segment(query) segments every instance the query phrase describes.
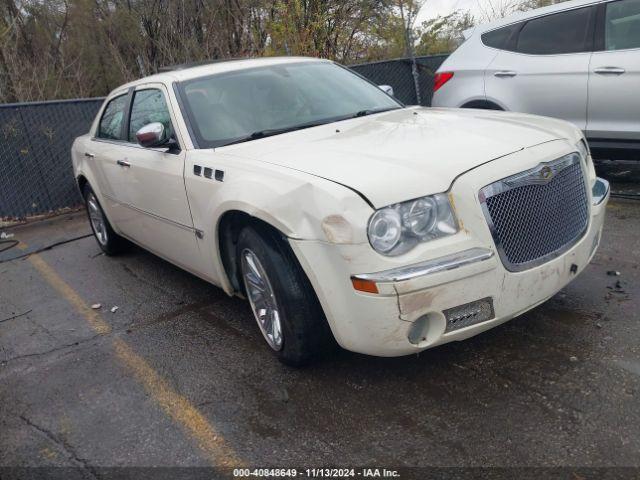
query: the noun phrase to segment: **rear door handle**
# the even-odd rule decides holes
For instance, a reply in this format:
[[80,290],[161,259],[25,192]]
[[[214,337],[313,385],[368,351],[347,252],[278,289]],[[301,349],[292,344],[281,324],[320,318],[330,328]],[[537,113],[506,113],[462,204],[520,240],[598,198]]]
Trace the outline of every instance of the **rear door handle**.
[[131,166],[132,165],[128,162],[123,160],[117,160],[117,164],[123,167],[127,167],[127,168]]
[[84,155],[85,157],[90,158],[94,158],[95,156],[94,154],[87,152],[85,152]]
[[608,66],[609,67],[600,67],[595,69],[594,72],[598,74],[605,74],[620,75],[625,73],[626,71],[624,68]]
[[507,78],[516,76],[518,72],[507,70],[503,70],[501,71],[496,71],[494,74],[495,77],[503,78]]

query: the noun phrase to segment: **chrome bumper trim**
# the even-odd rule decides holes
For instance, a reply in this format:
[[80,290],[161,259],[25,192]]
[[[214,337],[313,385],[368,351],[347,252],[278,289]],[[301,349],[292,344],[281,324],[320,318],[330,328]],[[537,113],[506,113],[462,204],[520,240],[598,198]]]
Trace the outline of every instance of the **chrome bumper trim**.
[[608,181],[600,177],[596,177],[596,180],[592,188],[592,204],[595,206],[600,204],[606,199],[609,194],[610,186]]
[[494,251],[483,248],[473,248],[467,250],[419,263],[375,273],[352,275],[352,278],[362,280],[372,281],[378,283],[389,283],[403,281],[458,268],[471,264],[487,260],[494,256]]

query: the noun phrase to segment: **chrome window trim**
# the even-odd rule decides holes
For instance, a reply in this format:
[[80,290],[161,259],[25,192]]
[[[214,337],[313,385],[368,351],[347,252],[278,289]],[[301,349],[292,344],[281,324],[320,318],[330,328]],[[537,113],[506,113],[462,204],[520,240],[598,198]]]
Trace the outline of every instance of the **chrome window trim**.
[[133,143],[123,140],[105,139],[97,137],[93,137],[89,140],[96,142],[107,143],[118,146],[123,147],[134,148],[140,150],[153,151],[159,153],[174,155],[179,155],[183,150],[168,151],[167,147],[144,147],[136,143]]
[[[589,228],[591,211],[588,204],[588,218],[582,231],[571,241],[556,250],[534,260],[519,264],[514,264],[509,261],[505,250],[499,238],[486,203],[487,198],[521,186],[532,184],[543,184],[551,181],[561,170],[579,162],[586,191],[590,191],[587,181],[585,166],[581,155],[577,152],[573,152],[547,162],[542,162],[535,167],[497,181],[484,187],[479,191],[478,196],[484,216],[500,258],[505,268],[511,272],[519,272],[539,266],[560,256],[569,250],[585,236]],[[545,179],[542,173],[547,167],[552,174]]]
[[352,279],[366,280],[378,283],[391,283],[409,280],[428,275],[458,268],[490,259],[495,255],[492,250],[477,247],[415,264],[374,273],[352,275]]

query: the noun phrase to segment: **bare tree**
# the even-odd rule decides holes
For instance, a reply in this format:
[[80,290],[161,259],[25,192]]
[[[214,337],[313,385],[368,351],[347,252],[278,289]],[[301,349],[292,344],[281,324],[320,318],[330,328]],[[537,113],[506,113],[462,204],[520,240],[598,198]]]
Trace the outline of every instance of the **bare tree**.
[[485,22],[488,22],[497,19],[503,18],[515,12],[520,10],[523,0],[477,0],[478,9],[480,13],[480,19]]
[[560,3],[567,0],[476,0],[477,1],[481,21],[488,22],[497,19],[503,18],[519,11],[524,11],[539,8],[557,3]]
[[413,37],[417,15],[424,4],[426,0],[397,0],[404,33],[405,47],[406,55],[410,58],[417,104],[421,104],[421,95],[419,81],[419,74],[416,60],[415,59],[415,41]]
[[104,95],[117,85],[154,72],[162,66],[220,58],[290,54],[328,57],[346,63],[387,57],[403,46],[412,53],[415,18],[423,1],[407,0],[0,0],[0,102]]

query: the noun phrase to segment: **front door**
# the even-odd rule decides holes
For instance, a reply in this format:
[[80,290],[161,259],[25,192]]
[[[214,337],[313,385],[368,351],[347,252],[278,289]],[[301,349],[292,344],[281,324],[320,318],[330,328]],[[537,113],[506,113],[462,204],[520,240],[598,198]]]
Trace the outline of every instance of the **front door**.
[[619,0],[603,5],[601,45],[602,50],[593,53],[590,64],[589,85],[589,97],[587,138],[595,139],[640,140],[640,0]]
[[184,183],[184,172],[185,152],[177,149],[169,152],[166,148],[145,148],[137,144],[135,134],[142,127],[150,123],[159,122],[163,124],[169,136],[176,138],[174,127],[175,123],[167,99],[165,87],[160,84],[149,84],[137,88],[133,93],[126,143],[120,148],[123,180],[127,182],[127,206],[136,220],[127,229],[128,235],[146,248],[189,270],[196,271],[201,263],[199,252]]
[[518,31],[514,33],[507,48],[498,53],[485,72],[485,87],[487,100],[495,100],[509,110],[553,117],[570,121],[583,130],[586,129],[588,72],[592,41],[593,24],[595,17],[595,7],[587,7],[562,12],[532,19],[522,23]]

